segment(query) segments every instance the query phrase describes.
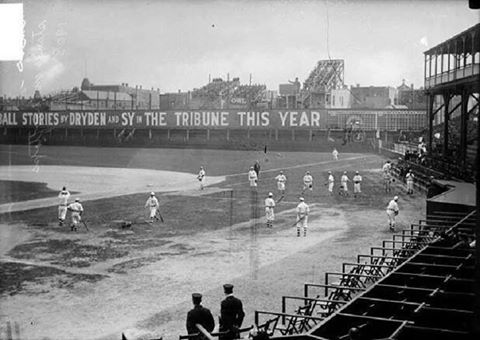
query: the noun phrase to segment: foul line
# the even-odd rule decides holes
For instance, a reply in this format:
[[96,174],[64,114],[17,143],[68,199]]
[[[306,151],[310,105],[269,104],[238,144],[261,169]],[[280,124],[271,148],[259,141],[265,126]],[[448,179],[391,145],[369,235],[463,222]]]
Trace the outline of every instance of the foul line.
[[[274,172],[282,170],[300,168],[310,166],[322,165],[327,164],[340,162],[344,161],[355,160],[363,158],[370,158],[374,156],[370,155],[366,155],[368,156],[362,155],[364,156],[359,156],[342,159],[336,160],[323,161],[319,162],[303,164],[286,167],[271,169],[260,171],[263,173]],[[240,173],[233,174],[227,175],[223,175],[226,176],[234,176],[245,175],[249,172],[244,172]]]

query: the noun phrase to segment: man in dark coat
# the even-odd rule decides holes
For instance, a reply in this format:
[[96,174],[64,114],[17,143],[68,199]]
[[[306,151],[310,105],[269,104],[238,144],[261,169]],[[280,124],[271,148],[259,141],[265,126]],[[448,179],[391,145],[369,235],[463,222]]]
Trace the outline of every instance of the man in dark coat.
[[[210,333],[212,332],[215,326],[214,319],[209,309],[206,308],[201,305],[202,295],[198,293],[192,293],[192,301],[194,305],[193,309],[189,311],[187,315],[186,326],[188,334],[196,334],[200,332],[196,326],[196,324],[200,324]],[[198,338],[199,340],[204,338],[201,334]]]
[[219,327],[220,332],[228,332],[227,334],[220,337],[220,340],[228,340],[237,339],[241,336],[238,331],[242,324],[245,314],[243,310],[243,306],[241,300],[233,296],[233,284],[226,284],[223,286],[226,297],[221,303],[220,328]]
[[260,164],[258,160],[256,160],[253,167],[254,167],[254,171],[256,172],[257,176],[257,178],[259,178],[260,166]]

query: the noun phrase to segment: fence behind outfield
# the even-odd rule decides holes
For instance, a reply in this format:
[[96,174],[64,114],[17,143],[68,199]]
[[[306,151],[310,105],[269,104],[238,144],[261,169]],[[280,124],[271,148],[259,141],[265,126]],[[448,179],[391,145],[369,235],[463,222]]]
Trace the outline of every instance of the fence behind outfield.
[[397,141],[400,137],[414,140],[426,126],[425,111],[389,110],[356,110],[248,111],[231,110],[225,111],[156,111],[135,110],[131,111],[68,111],[24,112],[20,111],[0,112],[0,121],[4,127],[0,137],[0,144],[34,144],[112,146],[153,147],[216,147],[240,149],[262,147],[266,145],[275,149],[300,149],[331,150],[333,146],[342,148],[346,151],[364,151],[378,146],[377,139],[381,139],[386,143]]

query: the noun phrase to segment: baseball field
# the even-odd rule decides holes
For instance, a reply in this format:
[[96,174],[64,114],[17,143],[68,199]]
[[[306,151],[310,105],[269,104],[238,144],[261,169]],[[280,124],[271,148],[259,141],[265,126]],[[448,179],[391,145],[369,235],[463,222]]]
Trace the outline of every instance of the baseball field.
[[[380,170],[385,159],[375,154],[342,154],[336,162],[330,153],[212,150],[64,147],[58,146],[31,147],[0,145],[0,265],[2,276],[0,283],[0,339],[6,338],[8,326],[19,339],[119,339],[122,331],[131,339],[162,337],[166,340],[178,339],[179,334],[185,334],[185,315],[191,307],[191,292],[203,293],[203,305],[211,310],[217,321],[223,295],[222,284],[229,282],[235,285],[234,292],[243,302],[246,315],[244,325],[252,324],[255,309],[281,311],[281,295],[301,295],[303,282],[322,282],[325,271],[339,271],[342,261],[353,261],[356,254],[363,253],[390,236],[385,209],[393,195],[400,195],[399,227],[415,222],[425,215],[425,200],[421,192],[407,197],[403,184],[396,182],[392,193],[384,194]],[[72,232],[68,226],[59,227],[57,217],[57,194],[64,185],[72,194],[71,199],[80,198],[85,211],[83,217],[88,227]],[[304,192],[305,201],[310,207],[308,236],[297,238],[294,226],[296,206],[302,190],[302,178],[307,169],[314,177],[313,191]],[[287,177],[286,197],[277,204],[274,228],[265,229],[264,200],[270,191],[278,201],[275,178],[281,169]],[[351,178],[357,170],[363,176],[362,193],[358,198],[338,196],[339,179],[344,170]],[[144,206],[151,191],[156,193],[164,222],[146,223],[147,212]],[[261,165],[258,187],[254,195],[248,184],[247,170],[257,159]],[[207,171],[206,190],[200,190],[196,175],[202,165]],[[329,169],[336,179],[335,195],[330,195],[325,185]]]

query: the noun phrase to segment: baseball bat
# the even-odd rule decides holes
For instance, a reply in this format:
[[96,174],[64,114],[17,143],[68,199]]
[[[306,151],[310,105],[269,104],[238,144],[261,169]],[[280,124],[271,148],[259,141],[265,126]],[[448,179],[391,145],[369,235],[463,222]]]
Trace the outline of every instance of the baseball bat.
[[89,231],[87,224],[85,221],[85,220],[82,219],[82,222],[87,232],[88,231]]
[[308,215],[304,215],[304,216],[296,221],[292,226],[293,227],[294,227],[300,222],[304,219],[306,219],[304,218]]

